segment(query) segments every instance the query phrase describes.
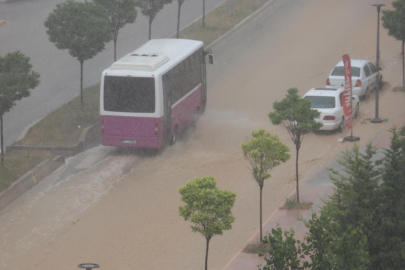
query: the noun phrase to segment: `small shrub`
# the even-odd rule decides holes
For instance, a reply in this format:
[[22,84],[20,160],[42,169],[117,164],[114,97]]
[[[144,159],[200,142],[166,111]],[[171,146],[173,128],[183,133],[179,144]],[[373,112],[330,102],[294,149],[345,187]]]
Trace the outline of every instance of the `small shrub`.
[[286,199],[285,205],[280,208],[283,209],[288,209],[288,210],[292,209],[305,210],[310,209],[313,203],[311,202],[297,202],[296,197],[294,194],[292,197]]
[[251,243],[246,246],[243,251],[246,253],[251,254],[264,254],[268,252],[270,247],[270,244],[266,244],[258,242],[259,243]]

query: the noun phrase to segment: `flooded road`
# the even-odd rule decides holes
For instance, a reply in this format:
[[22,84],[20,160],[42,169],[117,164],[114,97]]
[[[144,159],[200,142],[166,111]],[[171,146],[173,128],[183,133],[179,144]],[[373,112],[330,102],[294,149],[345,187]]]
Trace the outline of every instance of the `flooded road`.
[[[371,5],[378,2],[343,0],[292,0],[271,16],[265,14],[240,29],[212,48],[216,63],[208,69],[209,84],[207,110],[195,129],[189,129],[176,144],[157,155],[147,155],[135,151],[121,152],[111,148],[99,146],[70,159],[55,173],[0,213],[0,269],[50,270],[55,269],[75,269],[79,263],[92,262],[100,264],[103,269],[204,269],[205,239],[190,230],[190,224],[179,216],[177,207],[181,204],[178,188],[194,178],[211,175],[215,177],[220,188],[237,192],[237,197],[233,212],[236,218],[233,228],[222,236],[215,236],[210,243],[209,269],[221,269],[258,229],[258,200],[259,189],[252,177],[241,151],[241,144],[250,138],[251,131],[260,128],[279,135],[281,140],[291,147],[291,160],[272,171],[272,178],[265,182],[263,193],[263,219],[266,220],[294,189],[294,148],[285,130],[280,127],[271,125],[267,115],[272,109],[273,102],[284,97],[288,88],[297,86],[301,95],[313,87],[323,87],[329,72],[346,52],[353,58],[374,60],[376,11]],[[305,137],[300,153],[300,176],[304,177],[316,164],[321,166],[347,146],[337,142],[338,138],[346,136],[349,132],[346,128],[343,133],[309,134]],[[399,77],[401,64],[400,43],[389,37],[383,29],[380,35],[384,78],[393,85]],[[361,103],[360,116],[354,123],[356,133],[366,128],[360,123],[372,112],[374,97]],[[361,135],[363,145],[375,129]],[[386,117],[387,110],[381,109],[381,117]]]

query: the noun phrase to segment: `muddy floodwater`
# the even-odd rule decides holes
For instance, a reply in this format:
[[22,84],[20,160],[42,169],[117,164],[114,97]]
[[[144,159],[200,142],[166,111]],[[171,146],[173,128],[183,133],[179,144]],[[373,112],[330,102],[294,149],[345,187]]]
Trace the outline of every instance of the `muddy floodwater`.
[[[263,220],[267,219],[295,189],[295,149],[284,128],[271,125],[267,115],[272,109],[273,102],[284,97],[288,88],[297,87],[301,96],[312,87],[323,87],[330,72],[346,52],[353,58],[375,61],[376,41],[376,10],[371,5],[379,1],[327,0],[294,0],[280,8],[277,13],[246,25],[212,48],[216,64],[208,67],[208,100],[206,112],[200,119],[195,129],[189,129],[176,144],[155,156],[133,151],[121,151],[111,148],[99,146],[72,158],[52,175],[0,213],[0,269],[21,269],[32,270],[75,269],[79,263],[92,262],[100,264],[103,269],[163,269],[168,270],[191,269],[204,269],[205,241],[201,235],[192,232],[189,223],[179,216],[178,207],[181,203],[178,188],[194,178],[209,175],[214,176],[219,187],[238,193],[233,211],[236,219],[231,230],[213,238],[210,243],[209,269],[221,270],[258,230],[259,218],[259,187],[252,178],[248,161],[243,158],[241,144],[250,138],[251,131],[261,128],[280,136],[281,140],[291,148],[291,160],[271,171],[272,178],[265,182],[263,193]],[[381,64],[386,87],[380,94],[381,118],[388,118],[405,102],[404,94],[390,91],[389,86],[399,85],[401,81],[401,44],[388,36],[386,29],[380,28]],[[341,133],[307,134],[300,152],[300,177],[310,174],[315,165],[321,168],[346,147],[351,147],[352,143],[339,143],[338,139],[351,134],[347,128]],[[379,130],[378,126],[369,124],[366,119],[374,116],[374,94],[366,101],[361,101],[359,117],[354,120],[354,133],[361,138],[360,145],[364,146]]]

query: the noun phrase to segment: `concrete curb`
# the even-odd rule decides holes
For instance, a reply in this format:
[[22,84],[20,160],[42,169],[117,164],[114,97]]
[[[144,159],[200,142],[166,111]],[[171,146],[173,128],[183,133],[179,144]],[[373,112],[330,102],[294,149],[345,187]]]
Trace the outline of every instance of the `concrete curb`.
[[41,146],[33,146],[17,145],[7,146],[6,151],[12,153],[17,153],[35,151],[41,151],[51,153],[52,155],[56,155],[73,156],[89,148],[89,146],[95,143],[100,141],[100,123],[98,122],[91,126],[84,128],[80,136],[79,141],[75,146],[71,147],[63,147]]
[[15,200],[37,184],[65,163],[65,160],[63,156],[57,156],[51,160],[46,160],[37,165],[34,169],[31,170],[21,177],[16,181],[6,190],[0,193],[0,211]]

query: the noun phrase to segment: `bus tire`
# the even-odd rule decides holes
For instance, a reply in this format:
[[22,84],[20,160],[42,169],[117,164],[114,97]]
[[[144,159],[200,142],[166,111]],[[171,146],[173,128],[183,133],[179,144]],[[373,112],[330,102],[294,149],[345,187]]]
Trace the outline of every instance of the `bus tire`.
[[194,115],[193,118],[192,126],[196,127],[194,126],[196,126],[198,121],[201,115],[200,108],[199,106],[196,110]]
[[170,143],[170,145],[174,145],[176,143],[178,136],[178,126],[176,125],[174,130],[173,135],[171,138]]
[[199,109],[201,116],[205,111],[206,105],[206,101],[204,101],[201,105],[201,107]]

